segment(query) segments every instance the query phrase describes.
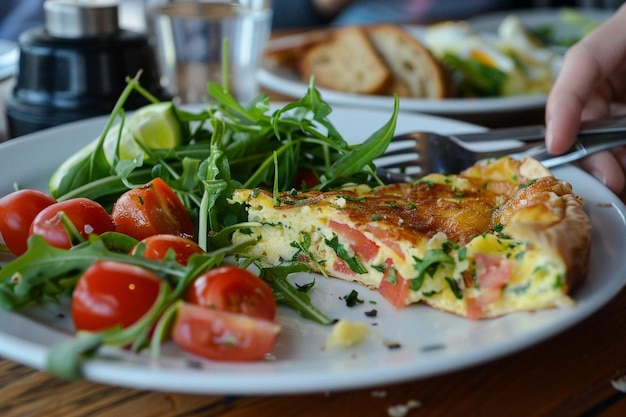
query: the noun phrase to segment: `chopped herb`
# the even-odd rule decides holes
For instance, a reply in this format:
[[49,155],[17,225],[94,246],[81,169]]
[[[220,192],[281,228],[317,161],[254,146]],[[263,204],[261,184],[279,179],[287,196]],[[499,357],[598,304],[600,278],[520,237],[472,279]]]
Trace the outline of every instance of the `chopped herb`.
[[452,253],[450,252],[454,249],[458,249],[460,246],[458,243],[450,241],[447,241],[442,244],[442,250],[447,254]]
[[392,349],[399,349],[402,347],[400,343],[399,342],[391,341],[385,341],[384,343],[387,348]]
[[453,258],[441,249],[431,249],[426,251],[424,259],[420,259],[414,256],[412,257],[415,261],[414,268],[417,272],[417,276],[411,280],[410,289],[417,292],[422,286],[426,273],[432,277],[440,264],[454,264]]
[[460,300],[461,299],[463,299],[463,294],[459,286],[457,281],[449,277],[445,277],[446,282],[447,282],[456,298]]
[[526,285],[516,286],[508,286],[506,287],[506,291],[510,292],[516,295],[520,295],[526,293],[529,288],[530,288],[531,282],[532,281],[529,281],[524,284]]
[[373,221],[376,221],[381,220],[383,216],[380,214],[373,214],[371,217],[372,222]]
[[534,184],[537,180],[538,179],[534,179],[526,183],[522,184],[520,184],[518,188],[521,189],[523,189]]
[[444,350],[445,348],[445,344],[434,344],[432,345],[428,345],[424,346],[420,349],[422,352],[426,352]]
[[357,202],[359,202],[364,200],[367,198],[364,196],[355,196],[347,194],[345,195],[338,195],[338,197],[343,198],[348,201]]
[[397,273],[395,268],[390,266],[388,274],[386,278],[387,281],[394,285],[398,283]]
[[354,272],[358,274],[364,274],[368,272],[367,270],[360,260],[360,259],[355,256],[350,256],[345,247],[339,242],[337,234],[331,240],[325,239],[325,244],[332,248],[339,258],[346,262],[349,268]]
[[353,307],[358,304],[363,304],[363,300],[358,298],[358,293],[356,290],[352,290],[349,294],[343,297],[348,307]]
[[407,207],[412,210],[416,209],[416,205],[415,204],[411,202],[407,202]]
[[323,267],[323,262],[318,261],[313,255],[310,251],[311,241],[310,235],[304,232],[300,232],[302,242],[292,241],[289,246],[299,249],[293,254],[292,261],[299,261],[299,255],[302,254],[311,262],[315,263],[319,271],[326,277],[326,273]]
[[564,283],[564,278],[562,274],[558,274],[556,277],[554,287],[556,289],[562,288]]
[[425,179],[420,179],[416,182],[418,183],[422,183],[428,186],[429,187],[433,187],[435,184],[436,183],[431,180]]
[[373,309],[369,311],[364,312],[365,316],[370,317],[377,317],[377,313],[378,313],[376,309]]
[[316,282],[314,278],[311,282],[301,285],[297,283],[295,283],[295,284],[297,291],[305,293],[308,293],[314,286]]

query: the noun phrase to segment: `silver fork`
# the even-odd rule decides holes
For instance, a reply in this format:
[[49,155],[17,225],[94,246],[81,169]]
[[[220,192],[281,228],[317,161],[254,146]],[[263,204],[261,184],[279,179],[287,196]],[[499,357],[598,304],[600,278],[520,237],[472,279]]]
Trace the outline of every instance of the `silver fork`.
[[489,147],[497,143],[510,145],[497,150],[481,151],[470,148],[468,144],[452,136],[445,136],[432,133],[420,132],[397,136],[393,139],[387,152],[375,161],[378,176],[385,182],[409,182],[430,173],[457,173],[481,160],[507,155],[520,159],[527,156],[532,157],[540,161],[548,168],[575,161],[584,157],[600,151],[619,146],[626,145],[626,131],[611,131],[598,133],[589,133],[579,136],[573,147],[567,152],[561,155],[552,155],[548,153],[543,140],[522,143],[515,141],[515,145],[511,148],[511,142],[488,142]]

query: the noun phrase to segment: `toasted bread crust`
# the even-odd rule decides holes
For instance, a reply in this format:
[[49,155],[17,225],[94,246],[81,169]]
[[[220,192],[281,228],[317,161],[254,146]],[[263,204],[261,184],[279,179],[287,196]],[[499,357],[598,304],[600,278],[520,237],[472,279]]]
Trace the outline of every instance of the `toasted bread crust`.
[[391,71],[396,83],[407,88],[409,97],[430,98],[445,98],[448,93],[448,81],[442,66],[430,51],[420,42],[400,27],[391,25],[379,25],[366,28],[369,37],[376,50]]
[[371,44],[364,30],[358,27],[349,27],[335,31],[332,39],[318,44],[307,50],[303,55],[299,65],[301,75],[306,82],[313,76],[319,86],[352,93],[377,95],[384,93],[389,87],[392,77],[390,72]]

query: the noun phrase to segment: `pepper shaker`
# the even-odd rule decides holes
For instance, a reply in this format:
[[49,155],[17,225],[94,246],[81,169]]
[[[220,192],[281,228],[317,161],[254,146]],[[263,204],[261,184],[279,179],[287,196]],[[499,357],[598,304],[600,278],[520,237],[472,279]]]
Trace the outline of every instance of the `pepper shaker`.
[[[31,29],[21,34],[18,40],[20,55],[15,85],[10,95],[6,99],[6,114],[9,137],[15,137],[57,125],[81,119],[110,113],[126,85],[126,77],[133,77],[141,70],[140,84],[159,98],[167,98],[160,84],[156,61],[146,35],[126,30],[120,28],[118,18],[118,2],[113,0],[45,0],[44,5],[46,20],[45,26]],[[140,94],[132,94],[124,109],[133,109],[148,103]]]

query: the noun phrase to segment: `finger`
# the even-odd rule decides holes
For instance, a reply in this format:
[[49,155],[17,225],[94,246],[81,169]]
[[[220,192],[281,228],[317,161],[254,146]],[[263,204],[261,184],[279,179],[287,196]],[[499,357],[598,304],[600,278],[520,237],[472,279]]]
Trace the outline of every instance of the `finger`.
[[623,190],[626,183],[626,178],[624,172],[624,167],[626,167],[626,153],[622,153],[621,157],[609,151],[596,153],[580,161],[580,166],[587,171],[601,182],[608,188],[616,194],[620,194]]
[[626,23],[626,5],[624,5],[606,22],[589,35],[574,46],[566,53],[561,71],[549,95],[546,105],[547,145],[549,150],[554,153],[562,153],[570,147],[578,130],[582,113],[597,83],[608,78],[613,72],[617,70],[626,58],[626,31],[621,30]]

